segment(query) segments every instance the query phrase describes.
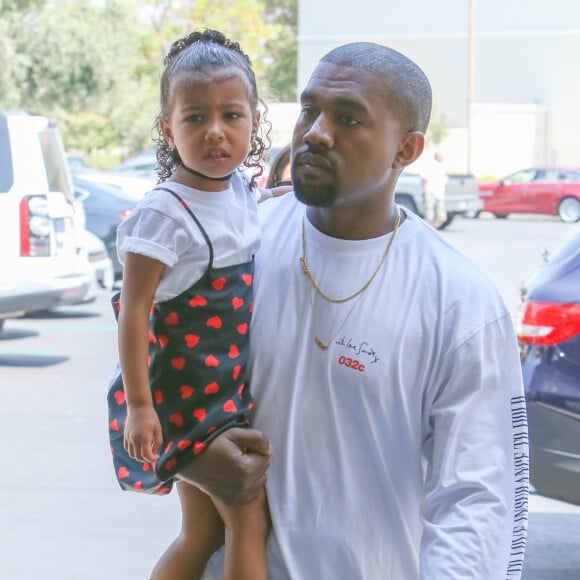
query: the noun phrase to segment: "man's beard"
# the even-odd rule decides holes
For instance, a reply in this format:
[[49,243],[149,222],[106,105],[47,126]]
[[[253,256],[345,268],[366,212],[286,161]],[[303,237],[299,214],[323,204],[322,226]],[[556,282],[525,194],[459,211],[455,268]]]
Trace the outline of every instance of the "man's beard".
[[305,185],[299,178],[293,182],[294,192],[297,199],[308,206],[317,207],[330,207],[334,204],[336,197],[336,183],[322,186],[316,186],[311,184]]

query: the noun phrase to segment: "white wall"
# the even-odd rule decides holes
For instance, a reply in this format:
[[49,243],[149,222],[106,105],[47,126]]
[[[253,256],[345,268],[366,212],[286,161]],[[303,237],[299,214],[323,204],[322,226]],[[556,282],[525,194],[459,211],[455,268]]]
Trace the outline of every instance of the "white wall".
[[[544,126],[533,130],[535,142],[528,157],[535,163],[555,162],[580,166],[580,66],[577,61],[580,54],[580,1],[571,0],[472,0],[475,7],[474,48],[474,103],[536,107],[543,112]],[[404,3],[391,0],[359,0],[355,3],[344,0],[322,0],[316,3],[300,0],[298,82],[301,89],[321,56],[335,46],[351,41],[368,40],[388,45],[406,54],[424,69],[431,81],[438,108],[454,127],[465,128],[467,123],[469,0],[408,0]],[[504,124],[496,142],[488,138],[472,145],[472,166],[488,175],[498,173],[510,161],[497,165],[492,149],[511,141],[518,145],[502,154],[512,159],[514,165],[523,161],[518,122]],[[474,111],[472,137],[479,121]]]

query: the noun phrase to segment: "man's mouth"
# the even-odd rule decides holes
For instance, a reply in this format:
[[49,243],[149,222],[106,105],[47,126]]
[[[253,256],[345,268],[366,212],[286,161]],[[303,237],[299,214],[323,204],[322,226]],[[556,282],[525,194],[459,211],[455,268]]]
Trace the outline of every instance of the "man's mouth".
[[329,160],[325,157],[319,154],[306,152],[299,155],[297,159],[297,165],[302,166],[310,166],[328,171],[332,171],[332,166]]

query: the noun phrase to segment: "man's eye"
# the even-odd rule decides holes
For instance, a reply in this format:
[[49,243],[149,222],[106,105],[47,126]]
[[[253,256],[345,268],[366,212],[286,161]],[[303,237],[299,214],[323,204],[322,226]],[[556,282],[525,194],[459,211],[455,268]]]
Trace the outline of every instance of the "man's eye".
[[359,121],[353,117],[349,115],[342,115],[340,118],[340,123],[344,125],[351,126],[358,125]]
[[306,119],[310,119],[314,118],[315,114],[313,109],[309,106],[302,106],[301,111],[301,115]]

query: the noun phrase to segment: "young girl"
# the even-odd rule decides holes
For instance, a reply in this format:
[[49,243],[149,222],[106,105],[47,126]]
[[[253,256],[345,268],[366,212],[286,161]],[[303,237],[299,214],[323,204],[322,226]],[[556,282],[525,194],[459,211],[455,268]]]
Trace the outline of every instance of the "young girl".
[[[183,515],[181,533],[156,564],[151,580],[190,580],[201,577],[207,559],[224,541],[224,523],[226,532],[224,579],[267,579],[265,548],[269,522],[265,492],[255,501],[239,506],[227,506],[202,492],[187,479],[187,468],[214,438],[231,427],[248,425],[247,414],[253,403],[244,380],[252,299],[253,256],[259,245],[255,180],[265,143],[258,135],[260,126],[259,99],[251,63],[239,46],[217,31],[204,30],[175,41],[167,55],[160,90],[161,110],[157,120],[158,170],[160,185],[148,194],[118,229],[118,252],[124,264],[122,291],[112,300],[118,311],[119,363],[108,394],[110,439],[116,475],[122,488],[159,494],[168,493],[176,480]],[[255,171],[252,180],[238,169],[241,164]]]

